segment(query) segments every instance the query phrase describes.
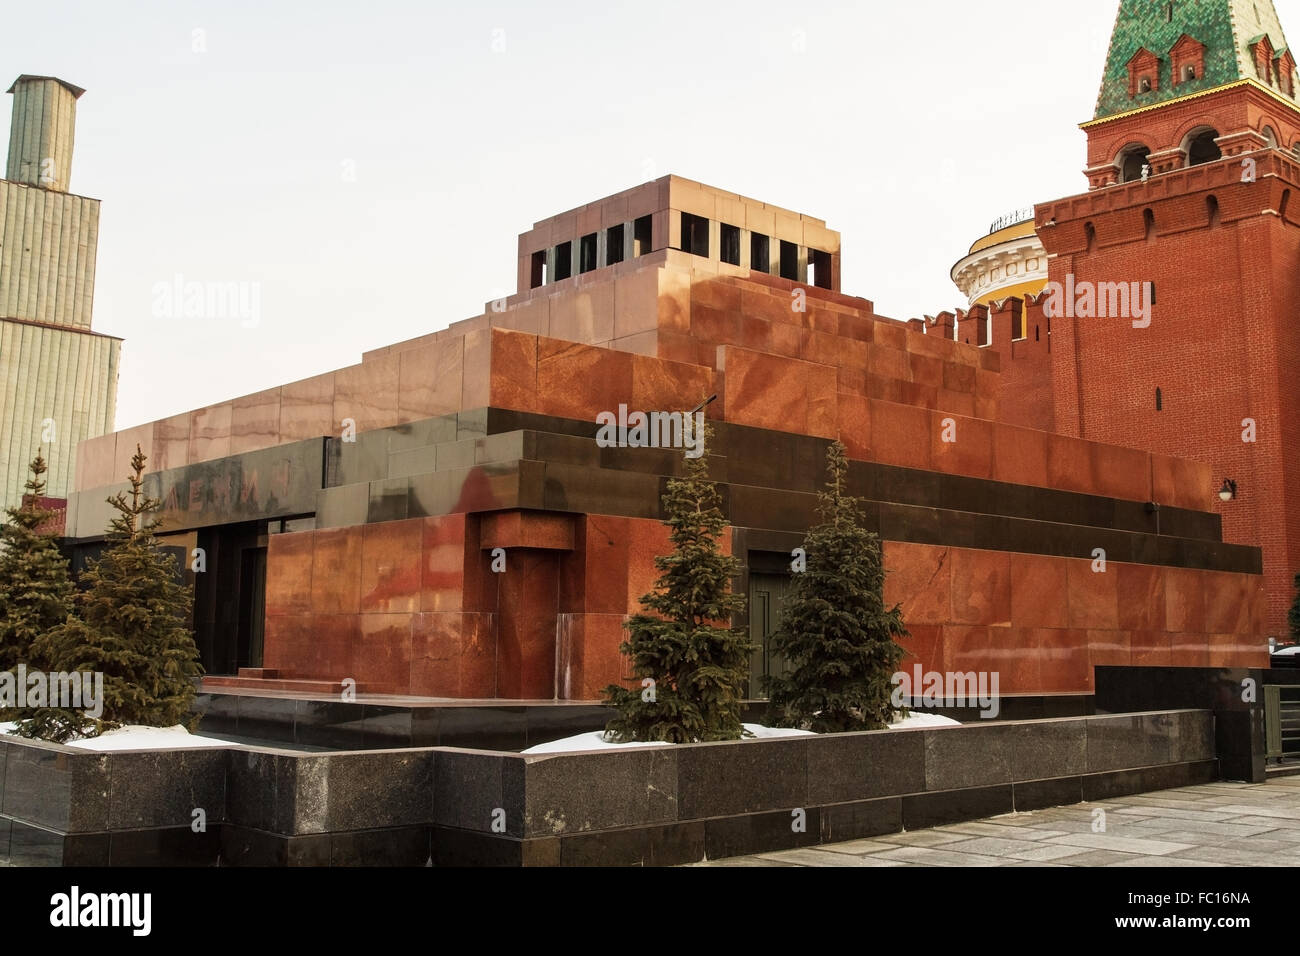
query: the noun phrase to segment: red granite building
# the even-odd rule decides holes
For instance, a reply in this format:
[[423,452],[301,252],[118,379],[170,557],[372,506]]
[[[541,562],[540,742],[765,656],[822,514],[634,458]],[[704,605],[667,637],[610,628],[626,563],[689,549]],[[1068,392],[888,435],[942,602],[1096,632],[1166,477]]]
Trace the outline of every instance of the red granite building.
[[364,354],[360,364],[82,443],[68,522],[82,549],[92,549],[107,517],[102,500],[138,443],[150,457],[149,488],[165,501],[168,539],[189,561],[202,548],[203,570],[194,574],[196,630],[207,670],[255,687],[322,688],[351,677],[360,690],[441,697],[588,700],[627,672],[618,652],[625,618],[656,579],[652,558],[668,549],[659,499],[683,461],[679,448],[602,448],[595,439],[601,412],[690,409],[712,396],[713,465],[730,525],[725,544],[745,565],[737,586],[747,597],[756,678],[774,665],[764,642],[780,613],[792,550],[813,521],[827,443],[839,437],[849,449],[851,487],[884,540],[888,599],[902,603],[912,655],[929,670],[998,670],[1003,693],[1087,692],[1095,664],[1264,665],[1259,549],[1224,542],[1206,500],[1216,472],[1205,464],[1009,422],[1003,411],[999,354],[877,316],[870,301],[840,292],[840,236],[817,219],[670,176],[537,223],[519,239],[518,292],[441,331]]

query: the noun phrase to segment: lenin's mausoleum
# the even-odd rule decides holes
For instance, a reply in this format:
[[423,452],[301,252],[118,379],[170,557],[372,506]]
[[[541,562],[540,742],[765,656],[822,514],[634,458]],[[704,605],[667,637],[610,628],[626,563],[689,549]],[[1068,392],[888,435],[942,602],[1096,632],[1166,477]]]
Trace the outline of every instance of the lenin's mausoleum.
[[323,691],[351,678],[363,692],[462,698],[590,700],[628,672],[618,653],[624,620],[655,581],[654,556],[669,550],[659,500],[682,450],[597,445],[601,413],[705,410],[716,431],[710,450],[731,530],[725,543],[743,562],[755,680],[774,665],[763,644],[782,608],[791,553],[812,521],[828,442],[838,438],[849,448],[852,486],[884,542],[887,599],[902,603],[910,653],[927,671],[998,671],[1003,694],[1089,693],[1095,665],[1268,666],[1267,636],[1283,632],[1292,576],[1300,566],[1300,464],[1296,463],[1297,261],[1300,256],[1300,125],[1295,69],[1271,3],[1156,3],[1122,2],[1095,116],[1088,124],[1087,191],[1047,203],[962,261],[970,309],[902,323],[876,314],[870,301],[841,292],[840,236],[820,220],[670,175],[539,222],[518,239],[517,293],[444,330],[370,352],[349,367],[81,443],[67,534],[91,554],[108,518],[104,497],[124,478],[137,445],[149,456],[150,490],[165,502],[166,543],[204,556],[196,587],[196,635],[212,685]]

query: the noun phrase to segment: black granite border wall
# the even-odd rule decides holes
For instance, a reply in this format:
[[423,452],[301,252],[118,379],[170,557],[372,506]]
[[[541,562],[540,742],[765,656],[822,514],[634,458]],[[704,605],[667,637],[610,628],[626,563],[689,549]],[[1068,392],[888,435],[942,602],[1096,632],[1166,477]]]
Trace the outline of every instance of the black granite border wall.
[[1223,778],[1258,783],[1266,778],[1266,745],[1263,696],[1264,684],[1300,684],[1300,678],[1294,669],[1243,668],[1150,667],[1095,666],[1095,706],[1098,712],[1120,713],[1140,707],[1205,708],[1215,714],[1216,748]]
[[1215,717],[1207,710],[1181,710],[550,755],[530,755],[438,748],[304,754],[260,748],[95,753],[30,741],[0,740],[0,857],[14,864],[157,865],[419,865],[425,863],[479,865],[666,864],[836,840],[1215,779]]

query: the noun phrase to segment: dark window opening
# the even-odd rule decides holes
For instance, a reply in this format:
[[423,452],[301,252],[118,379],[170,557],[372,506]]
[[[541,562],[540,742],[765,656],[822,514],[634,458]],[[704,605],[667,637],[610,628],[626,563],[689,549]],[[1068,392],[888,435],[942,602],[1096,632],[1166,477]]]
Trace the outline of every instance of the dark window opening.
[[1156,303],[1156,284],[1153,282],[1148,282],[1147,285],[1149,288],[1149,303],[1154,306]]
[[597,269],[597,253],[598,245],[596,232],[582,237],[581,236],[579,250],[579,273],[585,273]]
[[1143,216],[1144,218],[1144,236],[1147,242],[1155,240],[1155,220],[1153,211],[1149,208],[1144,210]]
[[1145,93],[1146,92],[1150,92],[1152,87],[1150,78],[1145,76],[1140,79],[1139,88],[1139,92]]
[[809,251],[810,272],[809,283],[820,288],[829,289],[833,288],[832,278],[831,253],[814,249]]
[[798,281],[798,245],[782,240],[779,253],[780,259],[780,274],[782,278]]
[[1120,183],[1128,183],[1142,180],[1142,173],[1148,162],[1149,151],[1145,147],[1136,148],[1125,154],[1121,162],[1121,172]]
[[1194,80],[1196,79],[1196,71],[1194,65],[1188,65],[1183,68],[1181,80],[1184,82]]
[[554,281],[557,282],[569,278],[572,274],[572,241],[558,244],[555,249],[555,258]]
[[1035,330],[1035,342],[1039,341],[1040,337],[1040,328],[1036,323]]
[[1219,135],[1216,131],[1210,130],[1201,133],[1191,140],[1188,146],[1188,166],[1194,166],[1216,161],[1222,157],[1221,151],[1215,140]]
[[1085,224],[1085,234],[1086,250],[1090,252],[1094,250],[1096,237],[1096,231],[1093,224],[1090,222]]
[[1013,301],[1012,308],[1013,308],[1011,328],[1011,336],[1013,341],[1024,340],[1027,336],[1026,328],[1027,324],[1022,305],[1017,301]]
[[608,229],[606,235],[606,265],[613,265],[624,261],[624,238],[625,230],[624,225],[620,224]]
[[1157,412],[1162,411],[1163,402],[1162,401],[1162,390],[1158,386],[1155,391],[1155,403]]
[[544,250],[532,253],[530,263],[530,288],[536,288],[542,286],[545,281],[545,274],[546,252]]
[[633,228],[634,257],[639,257],[647,254],[651,251],[652,237],[652,217],[648,215],[639,218],[634,221]]
[[680,248],[685,252],[705,258],[709,258],[709,220],[684,212],[681,215],[681,243]]
[[738,266],[740,265],[740,228],[723,222],[720,226],[720,258],[722,262]]
[[1211,227],[1219,222],[1219,205],[1216,197],[1211,195],[1206,198],[1208,223]]
[[1283,191],[1283,193],[1279,203],[1279,216],[1284,223],[1288,209],[1291,190],[1288,189]]
[[750,266],[751,270],[767,274],[770,270],[769,245],[769,237],[763,234],[751,233],[751,259]]

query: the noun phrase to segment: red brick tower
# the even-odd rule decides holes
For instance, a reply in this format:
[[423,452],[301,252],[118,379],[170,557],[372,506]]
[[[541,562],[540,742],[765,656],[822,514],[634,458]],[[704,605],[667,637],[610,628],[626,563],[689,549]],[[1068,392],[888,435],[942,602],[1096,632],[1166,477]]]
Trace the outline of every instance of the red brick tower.
[[[1294,573],[1300,569],[1300,384],[1295,371],[1300,360],[1300,160],[1300,107],[1296,101],[1296,69],[1271,0],[1122,0],[1094,119],[1081,125],[1088,135],[1088,192],[1037,206],[1036,227],[1049,256],[1049,292],[1056,291],[1051,354],[1055,427],[1066,434],[1206,461],[1214,465],[1215,483],[1204,494],[1222,513],[1225,540],[1262,546],[1268,601],[1267,634],[1284,635]],[[1145,326],[1137,305],[1141,288],[1150,289],[1150,324]],[[1236,482],[1236,498],[1219,503],[1220,480]]]

